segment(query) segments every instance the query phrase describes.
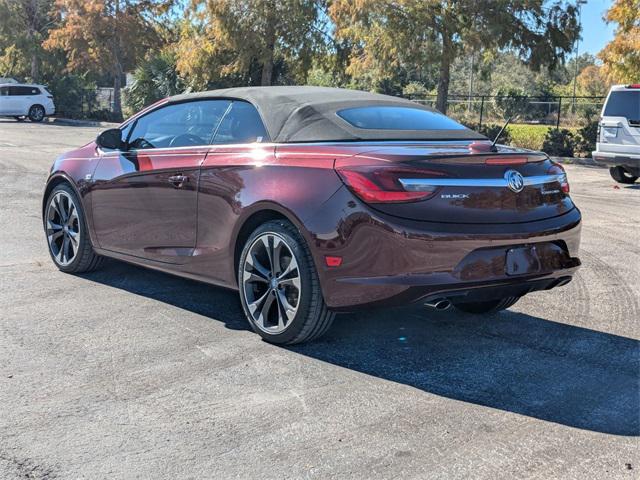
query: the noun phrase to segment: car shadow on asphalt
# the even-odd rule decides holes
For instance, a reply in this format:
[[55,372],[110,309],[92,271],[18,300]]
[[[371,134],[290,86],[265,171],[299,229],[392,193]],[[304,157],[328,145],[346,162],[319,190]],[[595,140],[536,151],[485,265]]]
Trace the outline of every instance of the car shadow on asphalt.
[[[515,413],[590,431],[629,436],[640,436],[640,342],[633,339],[570,325],[509,310],[486,318],[451,311],[439,312],[413,306],[400,309],[368,311],[338,316],[331,330],[317,342],[285,348],[299,354],[445,397]],[[109,260],[102,270],[82,276],[88,279],[160,301],[224,323],[231,330],[245,330],[249,328],[244,318],[235,292]]]

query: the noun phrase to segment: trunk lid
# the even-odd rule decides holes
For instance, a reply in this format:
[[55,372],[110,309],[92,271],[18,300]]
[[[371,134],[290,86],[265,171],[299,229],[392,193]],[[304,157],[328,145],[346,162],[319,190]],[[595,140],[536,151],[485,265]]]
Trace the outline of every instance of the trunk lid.
[[[545,154],[503,147],[497,152],[488,152],[486,148],[475,150],[467,145],[463,148],[435,149],[428,146],[390,146],[367,152],[351,158],[336,160],[336,169],[349,188],[371,207],[386,214],[413,220],[448,223],[493,224],[531,222],[558,216],[571,211],[574,206],[568,194],[568,185],[562,167],[550,161]],[[396,196],[374,198],[358,192],[359,184],[353,173],[367,177],[384,188],[395,188],[409,192],[430,191],[428,198],[412,198],[407,195],[407,202]]]

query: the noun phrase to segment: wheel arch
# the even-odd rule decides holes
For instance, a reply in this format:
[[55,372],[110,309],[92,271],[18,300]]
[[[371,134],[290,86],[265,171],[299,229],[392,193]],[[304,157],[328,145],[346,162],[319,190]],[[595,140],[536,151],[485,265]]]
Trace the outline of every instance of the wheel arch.
[[[57,186],[64,183],[68,184],[74,191],[79,201],[82,203],[82,197],[76,185],[67,174],[63,172],[59,172],[51,176],[47,181],[43,195],[41,210],[41,213],[44,219],[45,210],[48,198],[52,190]],[[84,205],[82,205],[84,211]]]
[[243,246],[253,231],[261,225],[269,221],[276,220],[286,220],[297,228],[305,240],[309,243],[309,234],[303,226],[301,221],[291,212],[279,205],[270,203],[259,205],[238,221],[233,243],[234,247],[233,263],[234,279],[238,282],[238,267]]
[[27,116],[29,116],[31,111],[34,107],[41,107],[44,113],[44,114],[43,118],[47,116],[46,111],[46,107],[43,105],[39,103],[32,103],[27,110]]

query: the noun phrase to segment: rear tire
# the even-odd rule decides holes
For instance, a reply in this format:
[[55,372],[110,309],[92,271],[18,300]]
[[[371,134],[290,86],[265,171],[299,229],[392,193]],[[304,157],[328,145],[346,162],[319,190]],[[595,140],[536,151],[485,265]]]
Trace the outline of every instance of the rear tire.
[[627,170],[620,166],[612,167],[609,170],[611,176],[616,182],[624,184],[633,184],[639,178],[626,171]]
[[501,299],[481,302],[452,302],[456,308],[467,313],[476,314],[488,314],[497,312],[508,308],[515,304],[519,299],[521,297],[506,297]]
[[84,213],[82,205],[73,189],[68,184],[62,183],[53,188],[47,200],[43,220],[44,229],[51,257],[58,269],[67,273],[82,273],[91,271],[99,267],[103,258],[95,253],[90,241]]
[[33,105],[29,110],[28,116],[31,122],[41,122],[44,118],[46,113],[44,107],[40,105]]
[[294,225],[284,220],[273,220],[265,223],[257,228],[247,240],[243,248],[238,267],[238,278],[240,299],[244,313],[254,331],[268,342],[280,345],[307,342],[318,338],[328,330],[336,314],[329,310],[323,298],[317,273],[310,251],[303,237]]

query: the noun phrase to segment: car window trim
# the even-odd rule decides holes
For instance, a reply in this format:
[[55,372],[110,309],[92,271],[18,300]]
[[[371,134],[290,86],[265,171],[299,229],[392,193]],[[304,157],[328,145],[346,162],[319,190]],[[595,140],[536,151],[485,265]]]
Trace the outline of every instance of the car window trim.
[[[221,99],[201,99],[187,100],[183,102],[169,103],[165,103],[150,111],[142,115],[135,118],[125,141],[125,143],[128,147],[132,134],[136,127],[139,120],[151,114],[173,105],[177,105],[189,103],[216,101],[229,101],[230,103],[220,119],[214,130],[214,137],[215,135],[224,117],[225,117],[233,103],[232,99],[219,98]],[[163,147],[148,149],[128,149],[124,151],[145,151],[165,149],[195,148],[200,147],[206,147],[211,145],[211,143],[182,147]],[[125,122],[119,129],[122,131],[128,127],[132,122]],[[210,142],[215,138],[210,136],[209,140]]]
[[[216,129],[215,134],[211,139],[211,145],[242,145],[263,144],[261,143],[267,144],[272,143],[269,133],[266,127],[259,110],[254,104],[246,100],[230,98],[231,102],[227,111],[226,111]],[[252,106],[257,114],[260,121],[263,129],[267,136],[268,142],[250,142],[232,144],[221,142],[218,143],[214,142],[215,138],[222,123],[226,117],[232,110],[233,104],[237,102],[242,103],[246,103]]]
[[224,120],[232,109],[233,103],[234,105],[235,100],[230,99],[230,102],[227,108],[224,113],[221,117],[212,135],[209,139],[209,145],[215,145],[216,143],[214,142],[215,138],[216,137],[220,127],[222,124]]
[[[264,130],[267,135],[266,141],[260,143],[266,145],[273,143],[269,133],[265,126],[265,122],[259,109],[252,103],[246,100],[240,99],[233,97],[218,97],[220,98],[194,99],[185,100],[180,102],[164,103],[160,105],[152,110],[146,112],[142,115],[135,117],[129,121],[125,121],[122,125],[118,127],[121,131],[125,130],[131,124],[131,129],[124,141],[128,146],[132,133],[135,129],[139,120],[154,112],[158,111],[163,108],[173,105],[198,101],[230,101],[229,105],[216,126],[213,134],[209,139],[208,146],[217,145],[251,145],[257,142],[236,144],[220,143],[214,143],[214,139],[217,134],[222,122],[231,110],[234,103],[239,102],[247,103],[255,109],[262,124]],[[136,151],[141,150],[152,150],[150,149],[135,149]],[[161,147],[165,149],[170,147]],[[133,149],[126,151],[134,151]]]

